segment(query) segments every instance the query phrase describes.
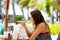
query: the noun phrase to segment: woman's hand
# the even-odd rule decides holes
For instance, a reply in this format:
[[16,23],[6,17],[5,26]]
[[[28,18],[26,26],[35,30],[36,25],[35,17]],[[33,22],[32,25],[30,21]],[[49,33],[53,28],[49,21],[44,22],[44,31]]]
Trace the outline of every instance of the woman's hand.
[[30,38],[30,40],[35,40],[35,38]]
[[20,23],[25,29],[26,27],[25,21],[21,21]]

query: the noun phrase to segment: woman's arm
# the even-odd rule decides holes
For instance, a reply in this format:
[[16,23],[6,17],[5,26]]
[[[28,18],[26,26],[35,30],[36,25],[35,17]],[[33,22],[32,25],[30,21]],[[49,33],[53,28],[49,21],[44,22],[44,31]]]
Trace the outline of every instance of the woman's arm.
[[25,29],[28,36],[29,37],[33,34],[28,30],[26,25],[25,22],[26,21],[21,21],[21,24]]
[[30,38],[30,40],[35,40],[38,35],[44,30],[44,23],[41,23],[37,28]]

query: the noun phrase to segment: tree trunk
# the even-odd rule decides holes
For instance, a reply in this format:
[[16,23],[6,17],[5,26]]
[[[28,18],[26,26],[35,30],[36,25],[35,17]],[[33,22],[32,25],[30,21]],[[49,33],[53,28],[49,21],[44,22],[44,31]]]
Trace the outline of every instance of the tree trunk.
[[60,34],[58,34],[57,40],[60,40]]
[[24,13],[23,9],[21,9],[23,16],[23,20],[25,20]]
[[27,7],[27,15],[29,21],[29,7]]
[[16,17],[14,5],[14,0],[12,0],[12,4],[13,12],[13,22],[16,23]]
[[60,11],[58,11],[58,20],[60,23]]
[[2,16],[2,20],[4,20],[4,17],[2,13],[2,5],[1,4],[2,0],[0,0],[0,15]]
[[58,21],[58,12],[57,10],[56,17],[56,21]]
[[52,14],[52,21],[51,19],[53,25],[54,23],[54,16]]
[[59,12],[59,23],[60,21],[60,10]]
[[53,13],[55,10],[54,6],[52,9],[52,13],[51,17],[52,19],[51,20],[53,25],[54,23],[54,17]]

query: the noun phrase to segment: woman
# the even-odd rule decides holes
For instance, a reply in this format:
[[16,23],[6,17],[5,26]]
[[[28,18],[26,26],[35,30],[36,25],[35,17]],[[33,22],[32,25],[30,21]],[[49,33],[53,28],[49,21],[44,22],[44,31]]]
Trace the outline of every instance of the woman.
[[23,22],[21,22],[22,26],[24,26],[24,28],[25,28],[27,33],[30,38],[30,40],[51,40],[50,32],[48,24],[46,23],[40,11],[39,10],[35,10],[31,12],[30,19],[33,25],[35,25],[35,29],[32,33],[28,31],[28,30],[25,23]]
[[0,14],[0,35],[3,35],[4,27],[5,29],[4,25],[4,21],[2,21],[2,16]]

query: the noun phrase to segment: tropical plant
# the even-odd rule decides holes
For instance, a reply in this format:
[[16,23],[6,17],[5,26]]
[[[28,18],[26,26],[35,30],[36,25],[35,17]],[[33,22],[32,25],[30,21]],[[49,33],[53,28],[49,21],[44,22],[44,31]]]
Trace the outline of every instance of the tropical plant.
[[16,17],[17,21],[19,21],[23,20],[23,16],[21,15],[17,15]]
[[51,34],[54,34],[55,35],[60,33],[60,24],[53,24],[49,25],[49,26]]
[[[27,8],[28,13],[27,11],[28,16],[27,14],[29,20],[29,8],[33,7],[35,5],[36,1],[37,0],[20,0],[20,3],[19,4],[21,8],[23,10],[23,8]],[[24,12],[22,11],[23,15],[24,17]],[[34,3],[34,4],[33,5],[33,3]],[[31,6],[31,4],[32,4],[32,5]]]
[[29,7],[31,8],[35,8],[37,5],[37,0],[30,0]]
[[30,1],[31,0],[21,0],[19,4],[21,8],[23,8],[27,7]]
[[[30,5],[31,5],[31,8],[35,7],[35,8],[39,10],[46,9],[46,11],[49,17],[50,15],[51,17],[51,10],[50,9],[52,5],[54,0],[44,0],[46,1],[40,0],[33,0]],[[40,3],[39,4],[39,2],[40,2]]]
[[[40,10],[44,9],[45,7],[46,9],[46,11],[50,17],[51,15],[50,8],[51,8],[53,0],[46,0],[46,2],[45,2],[41,0],[21,0],[20,3],[19,3],[21,8],[25,8],[29,6],[29,8],[34,8]],[[41,3],[38,3],[39,2]]]
[[20,0],[19,4],[23,15],[24,19],[25,20],[23,8],[27,7],[29,3],[29,0]]
[[55,2],[54,0],[54,5],[53,5],[57,11],[60,11],[60,0],[56,0]]
[[53,3],[53,7],[54,7],[56,11],[57,9],[56,16],[56,21],[58,21],[58,12],[60,12],[60,0],[55,0]]

